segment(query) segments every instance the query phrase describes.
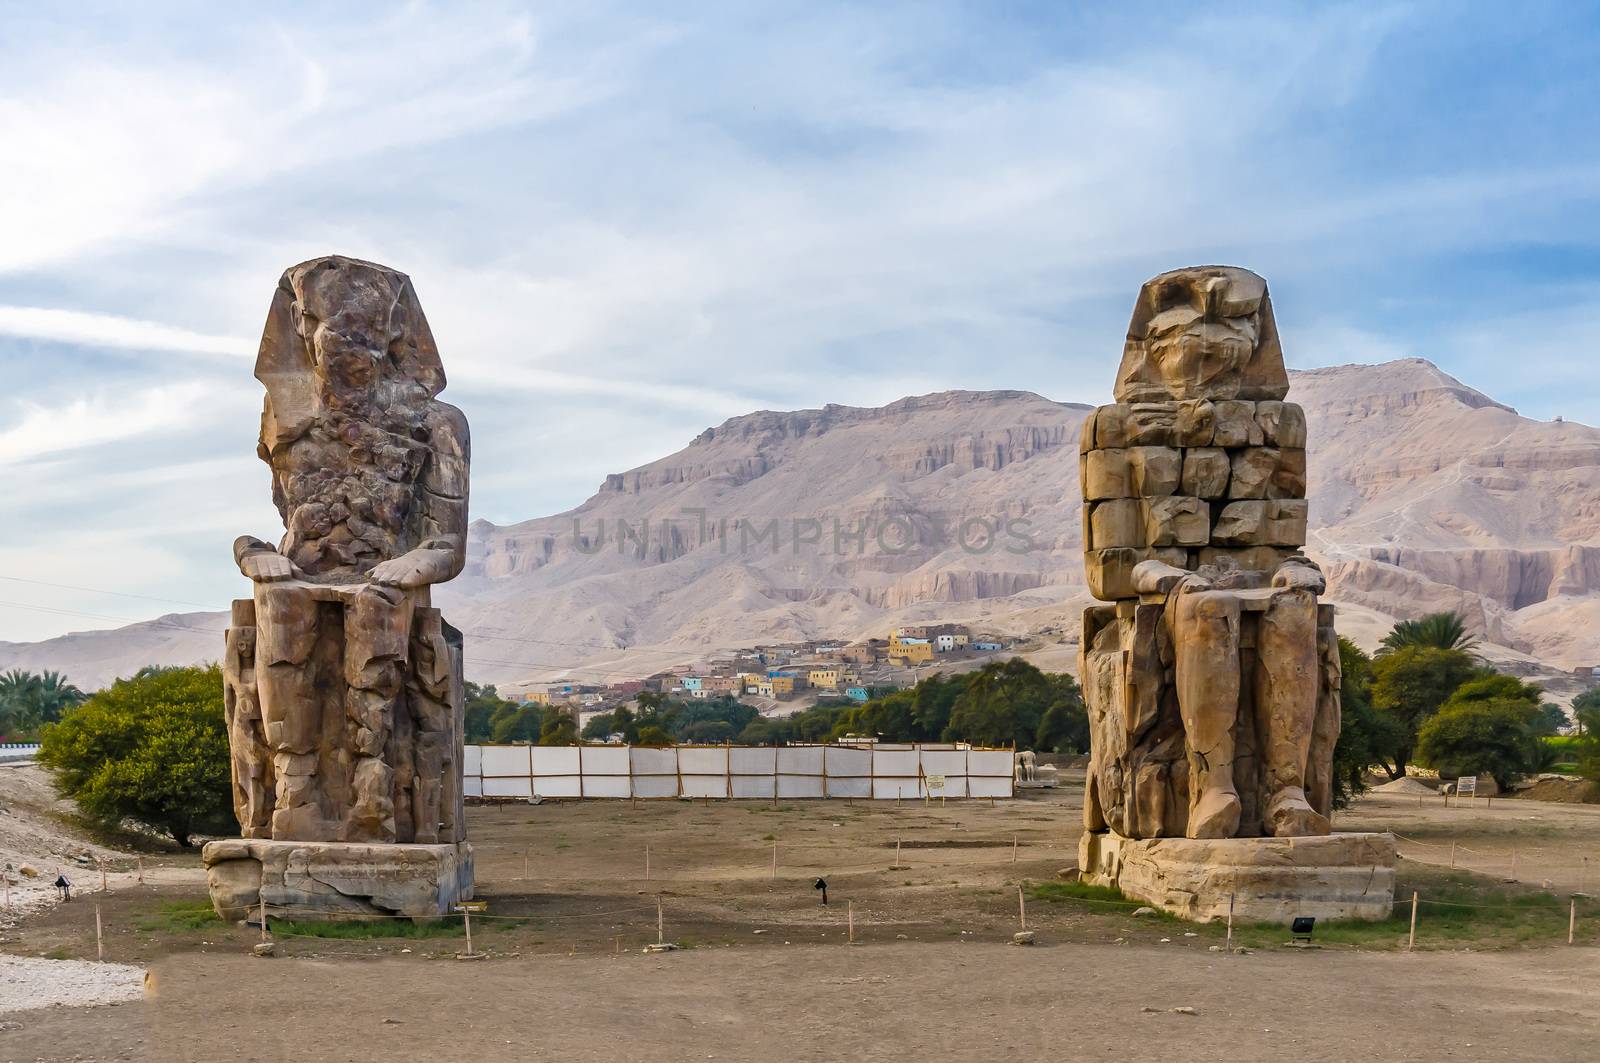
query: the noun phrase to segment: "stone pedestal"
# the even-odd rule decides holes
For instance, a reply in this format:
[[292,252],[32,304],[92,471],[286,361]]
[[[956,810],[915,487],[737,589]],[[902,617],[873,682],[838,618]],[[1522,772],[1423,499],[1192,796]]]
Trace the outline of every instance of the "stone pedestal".
[[207,843],[202,854],[213,905],[221,919],[236,920],[255,914],[264,896],[270,917],[313,920],[368,915],[397,915],[428,919],[449,913],[451,906],[473,896],[473,856],[470,844],[371,844],[253,839],[230,839]]
[[1108,832],[1085,832],[1080,842],[1079,865],[1082,882],[1119,888],[1126,896],[1196,922],[1227,918],[1230,894],[1234,897],[1235,921],[1287,924],[1295,915],[1334,919],[1381,920],[1392,914],[1396,856],[1394,836],[1387,833],[1343,833],[1295,838],[1131,839]]

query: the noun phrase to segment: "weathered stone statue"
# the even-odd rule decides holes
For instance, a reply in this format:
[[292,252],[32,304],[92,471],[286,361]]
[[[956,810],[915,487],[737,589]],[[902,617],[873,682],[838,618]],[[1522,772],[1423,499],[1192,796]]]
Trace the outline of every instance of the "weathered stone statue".
[[272,469],[273,496],[287,530],[278,548],[246,535],[234,543],[234,559],[254,584],[254,598],[235,602],[223,663],[236,812],[244,839],[208,845],[205,857],[215,905],[227,917],[265,897],[270,906],[438,915],[471,890],[471,856],[465,838],[461,782],[463,693],[461,636],[431,607],[429,587],[458,575],[464,563],[469,461],[468,427],[460,411],[434,398],[446,384],[437,349],[408,277],[383,266],[331,255],[286,270],[273,299],[254,372],[267,390],[258,453]]
[[[1079,668],[1092,725],[1082,871],[1186,915],[1210,915],[1221,895],[1179,884],[1178,864],[1215,867],[1227,860],[1257,861],[1270,849],[1168,844],[1129,847],[1126,842],[1162,839],[1318,838],[1330,834],[1333,748],[1340,730],[1339,657],[1331,606],[1317,603],[1325,585],[1317,567],[1300,552],[1306,537],[1306,422],[1301,408],[1285,401],[1288,380],[1266,283],[1248,270],[1213,266],[1176,270],[1146,282],[1136,304],[1114,390],[1116,403],[1098,408],[1084,423],[1081,454],[1086,570],[1091,593],[1106,602],[1085,611]],[[1164,871],[1130,875],[1130,862],[1165,853]],[[1371,849],[1388,836],[1341,835]],[[1336,914],[1379,914],[1375,901],[1368,913],[1357,904]],[[1319,859],[1302,843],[1299,861]],[[1384,862],[1376,850],[1360,866]]]

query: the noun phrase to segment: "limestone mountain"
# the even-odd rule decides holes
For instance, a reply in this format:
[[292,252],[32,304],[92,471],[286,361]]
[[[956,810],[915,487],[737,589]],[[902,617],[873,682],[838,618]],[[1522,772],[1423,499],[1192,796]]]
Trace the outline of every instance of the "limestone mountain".
[[[590,499],[569,512],[506,526],[473,523],[467,571],[437,595],[450,618],[468,633],[468,674],[504,684],[563,676],[593,682],[641,675],[723,650],[767,642],[880,635],[895,623],[947,619],[1002,634],[1075,638],[1084,591],[1076,440],[1089,406],[1058,403],[1027,392],[948,392],[905,399],[883,407],[752,413],[707,430],[679,452],[607,479]],[[1328,572],[1343,631],[1372,644],[1395,618],[1456,607],[1502,659],[1540,660],[1564,668],[1600,660],[1600,565],[1600,431],[1577,423],[1530,421],[1420,359],[1293,372],[1290,397],[1308,411],[1311,551]],[[0,644],[0,667],[55,668],[90,686],[148,663],[211,659],[220,643],[221,614],[182,614],[111,631],[83,633],[31,644]]]

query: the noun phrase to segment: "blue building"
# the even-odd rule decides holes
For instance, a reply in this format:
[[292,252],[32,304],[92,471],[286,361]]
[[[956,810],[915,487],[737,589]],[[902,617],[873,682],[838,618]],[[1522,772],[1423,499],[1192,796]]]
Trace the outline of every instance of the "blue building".
[[1002,644],[997,642],[983,641],[972,643],[973,649],[981,651],[997,651],[1003,649]]
[[865,703],[869,700],[869,694],[866,688],[858,686],[852,686],[846,688],[844,693],[846,697],[853,701]]

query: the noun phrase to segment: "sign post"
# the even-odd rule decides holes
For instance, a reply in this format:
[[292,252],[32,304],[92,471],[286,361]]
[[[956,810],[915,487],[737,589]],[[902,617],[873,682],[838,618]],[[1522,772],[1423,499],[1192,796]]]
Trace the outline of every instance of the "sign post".
[[1469,806],[1475,804],[1475,796],[1477,784],[1477,776],[1464,776],[1457,778],[1456,793],[1458,799],[1462,796],[1467,796],[1469,800]]

